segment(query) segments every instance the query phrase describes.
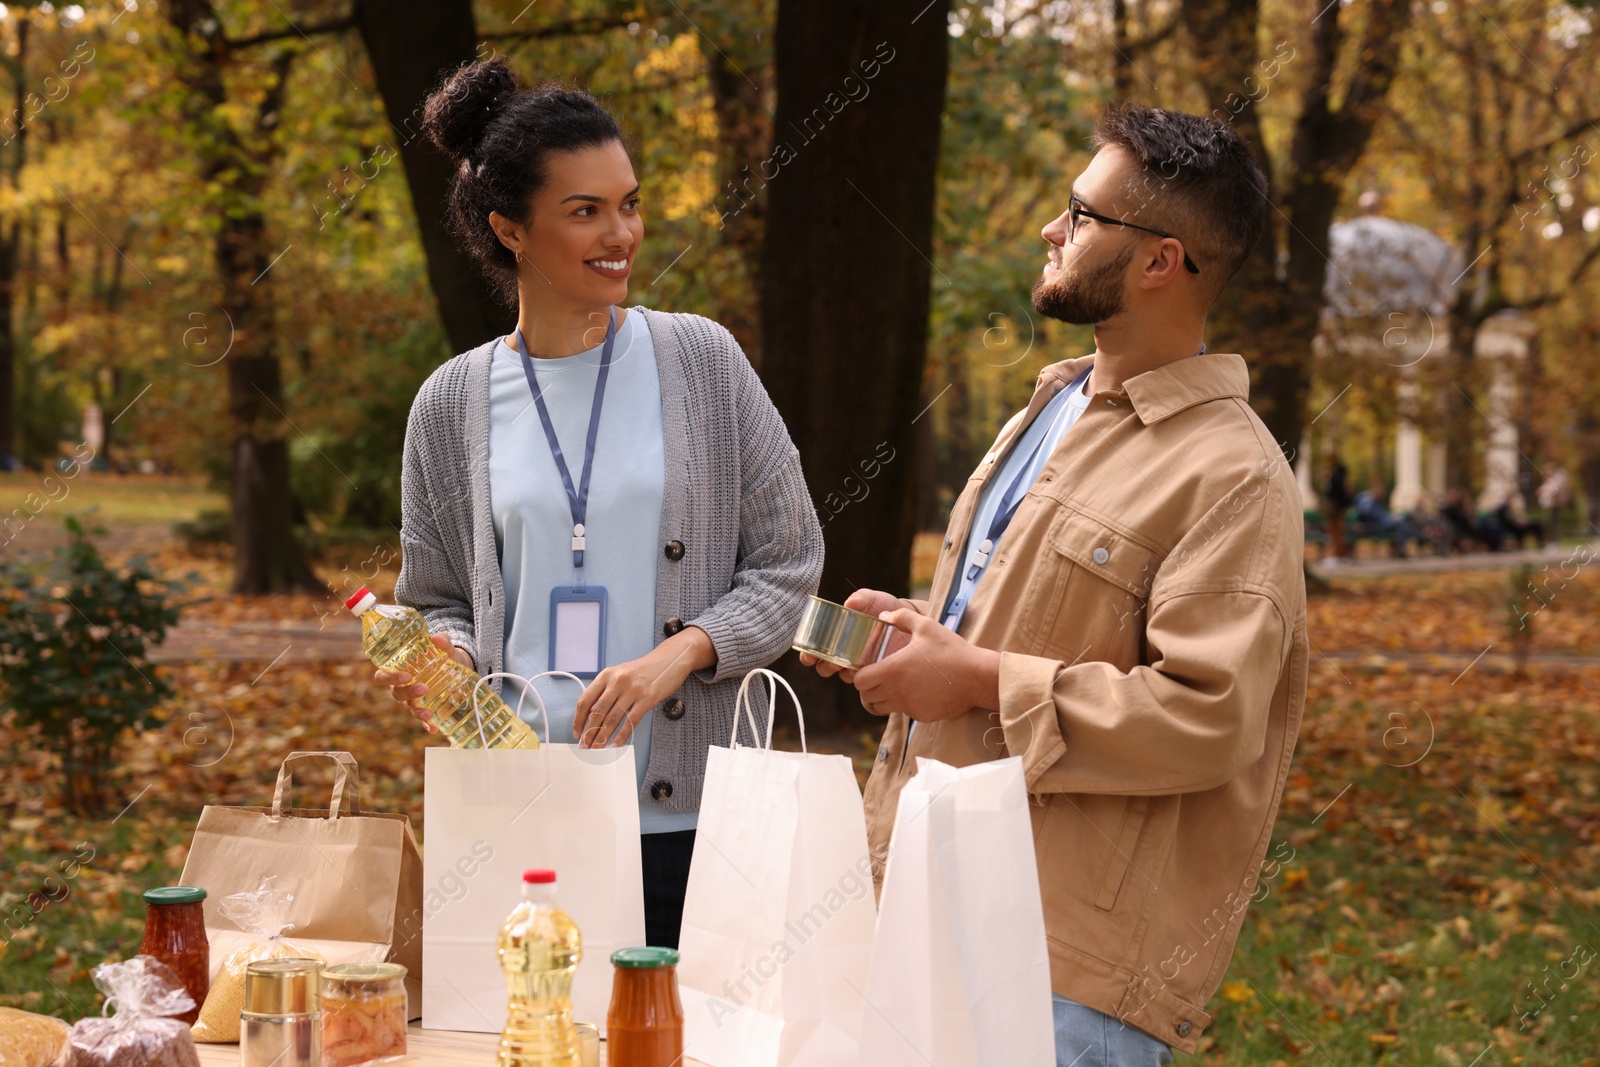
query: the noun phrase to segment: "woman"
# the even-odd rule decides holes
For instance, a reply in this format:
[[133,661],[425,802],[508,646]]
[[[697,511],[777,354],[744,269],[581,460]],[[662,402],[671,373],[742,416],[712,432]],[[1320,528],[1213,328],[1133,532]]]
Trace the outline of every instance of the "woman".
[[[585,92],[553,86],[525,89],[501,59],[461,68],[428,98],[423,119],[434,142],[458,163],[450,203],[455,229],[518,311],[517,330],[447,361],[421,387],[408,420],[402,471],[403,561],[395,598],[423,612],[438,646],[481,673],[508,671],[530,677],[553,668],[596,673],[579,695],[572,682],[544,678],[536,685],[550,712],[551,738],[569,735],[585,748],[632,743],[639,786],[647,943],[676,947],[708,747],[728,743],[739,680],[784,653],[821,575],[823,541],[794,445],[751,366],[727,330],[701,317],[622,307],[643,231],[640,190],[616,121]],[[416,701],[427,689],[402,672],[379,671],[375,678],[427,722]]]

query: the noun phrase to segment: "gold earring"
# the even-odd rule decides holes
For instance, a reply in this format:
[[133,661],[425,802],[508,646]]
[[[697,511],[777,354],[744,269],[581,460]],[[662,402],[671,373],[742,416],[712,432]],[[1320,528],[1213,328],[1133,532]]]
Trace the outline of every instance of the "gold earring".
[[520,250],[515,253],[516,261],[519,263],[523,262],[523,254]]

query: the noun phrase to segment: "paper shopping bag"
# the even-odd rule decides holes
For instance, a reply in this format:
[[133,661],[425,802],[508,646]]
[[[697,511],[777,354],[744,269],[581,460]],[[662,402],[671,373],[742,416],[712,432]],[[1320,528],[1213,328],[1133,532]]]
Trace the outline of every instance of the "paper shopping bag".
[[1052,1067],[1055,1060],[1049,963],[1030,817],[1020,759],[1010,758],[957,769],[919,756],[917,773],[902,789],[890,844],[869,974],[859,1063],[864,1067]]
[[[219,915],[219,903],[229,895],[257,891],[265,879],[294,897],[289,912],[294,943],[316,950],[329,964],[393,960],[406,966],[409,1007],[413,1017],[420,1013],[422,968],[420,924],[413,919],[422,908],[422,861],[406,815],[363,811],[359,799],[359,765],[349,752],[293,752],[282,763],[270,807],[204,807],[180,881],[206,889],[204,912],[213,978],[228,955],[253,938]],[[327,810],[288,807],[293,762],[304,759],[332,759],[337,770]]]
[[[684,1008],[686,1056],[717,1067],[833,1067],[854,1063],[875,912],[861,792],[847,756],[806,754],[802,718],[800,754],[738,745],[736,728],[730,748],[713,747],[709,754],[680,937],[679,986]],[[746,675],[736,704],[735,724],[742,709],[755,737],[770,740],[776,688],[769,692],[767,732],[756,732],[748,701],[751,682],[758,674],[789,687],[779,676],[763,670]]]
[[[637,784],[632,747],[589,749],[545,742],[536,750],[428,748],[425,755],[424,812],[425,825],[423,955],[425,967],[422,1026],[433,1029],[500,1033],[507,1018],[507,988],[495,948],[499,928],[521,899],[523,870],[550,867],[557,875],[557,904],[574,919],[582,935],[582,961],[575,974],[571,993],[575,1018],[604,1026],[613,978],[609,957],[615,949],[644,945],[645,935]],[[539,697],[530,680],[520,678],[524,693]]]

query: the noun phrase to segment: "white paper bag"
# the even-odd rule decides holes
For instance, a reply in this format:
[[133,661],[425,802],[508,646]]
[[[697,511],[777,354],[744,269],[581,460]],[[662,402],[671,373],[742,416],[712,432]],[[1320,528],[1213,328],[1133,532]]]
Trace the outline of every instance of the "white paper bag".
[[[756,737],[770,739],[777,684],[790,687],[778,676],[762,669],[746,676],[736,705],[733,747],[710,749],[680,937],[679,985],[684,1008],[686,1056],[719,1067],[838,1067],[854,1063],[875,912],[861,792],[847,756],[806,754],[801,720],[801,754],[737,745],[737,716],[742,708]],[[746,698],[757,673],[771,679],[766,735],[757,732]]]
[[859,1063],[864,1067],[1054,1067],[1055,1059],[1049,962],[1027,796],[1020,760],[1016,757],[959,768],[918,757],[918,772],[901,791],[887,864],[868,981]]
[[[583,955],[571,988],[575,1017],[603,1027],[610,999],[613,950],[645,944],[639,814],[634,756],[630,746],[591,750],[545,741],[538,750],[427,748],[424,793],[422,1026],[433,1029],[500,1033],[506,1020],[507,990],[495,948],[498,929],[521,899],[523,870],[549,867],[557,872],[557,904],[573,918],[581,931]],[[521,678],[524,694],[538,695],[530,681]]]

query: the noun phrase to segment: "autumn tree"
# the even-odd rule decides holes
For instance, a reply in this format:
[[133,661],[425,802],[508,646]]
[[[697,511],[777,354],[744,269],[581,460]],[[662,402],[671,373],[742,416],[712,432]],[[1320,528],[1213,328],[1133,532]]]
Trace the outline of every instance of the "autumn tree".
[[294,533],[287,439],[290,427],[284,404],[278,325],[273,306],[271,269],[280,254],[269,231],[263,199],[280,148],[276,131],[281,121],[289,72],[300,48],[292,44],[276,44],[261,66],[259,88],[245,100],[229,80],[241,61],[211,0],[168,0],[162,7],[175,35],[178,79],[184,88],[184,109],[206,189],[206,206],[215,221],[214,262],[222,307],[230,318],[232,346],[226,360],[231,463],[230,490],[232,539],[235,552],[234,593],[260,594],[321,588]]

